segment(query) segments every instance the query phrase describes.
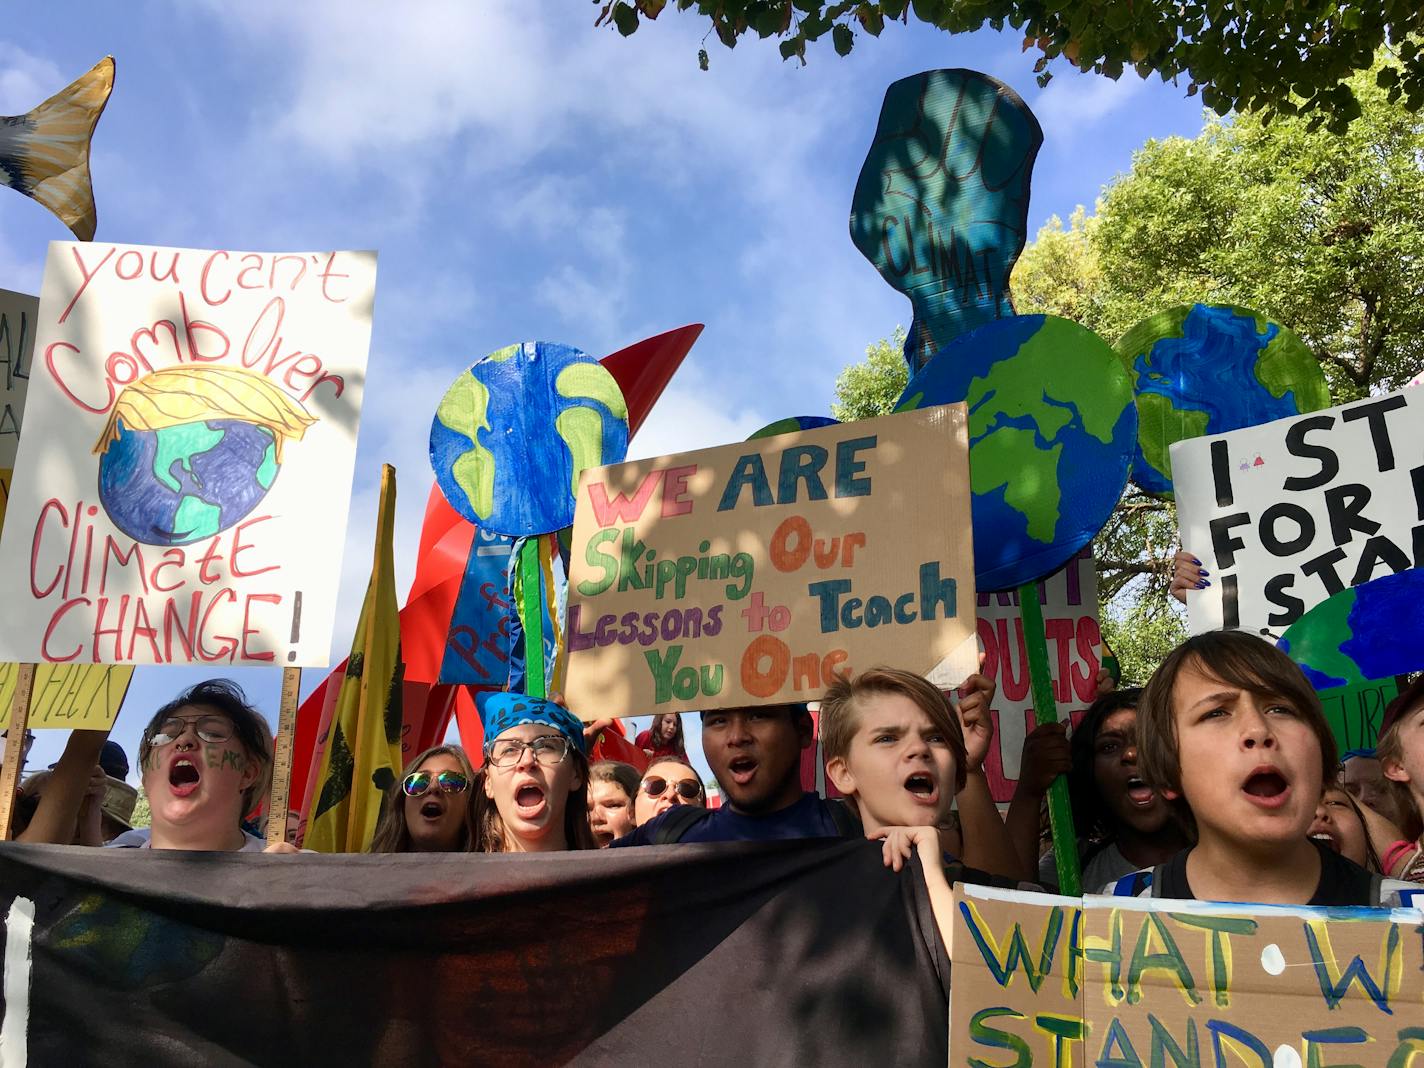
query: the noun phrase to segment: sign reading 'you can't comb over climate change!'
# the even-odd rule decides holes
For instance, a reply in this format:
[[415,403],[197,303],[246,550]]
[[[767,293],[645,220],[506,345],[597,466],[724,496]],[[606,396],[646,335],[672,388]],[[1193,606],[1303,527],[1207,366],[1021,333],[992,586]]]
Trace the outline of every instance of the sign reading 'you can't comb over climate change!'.
[[371,324],[377,257],[368,251],[273,254],[57,242],[50,245],[37,319],[24,424],[0,547],[0,661],[324,665],[328,658]]
[[570,708],[586,719],[695,708],[706,709],[807,701],[823,693],[838,672],[887,664],[923,672],[955,656],[959,682],[977,667],[965,409],[949,406],[810,430],[690,453],[588,470],[580,483],[571,555],[566,698]]

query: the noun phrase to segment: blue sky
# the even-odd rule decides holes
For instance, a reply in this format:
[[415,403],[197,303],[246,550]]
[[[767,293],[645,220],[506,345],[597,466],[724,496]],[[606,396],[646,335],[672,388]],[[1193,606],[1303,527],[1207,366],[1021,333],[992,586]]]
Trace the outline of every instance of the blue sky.
[[[430,414],[454,375],[487,352],[525,338],[567,342],[597,355],[689,321],[708,327],[629,452],[643,457],[735,441],[780,416],[827,412],[837,372],[910,317],[908,301],[881,281],[847,236],[848,203],[888,83],[922,70],[963,65],[1007,81],[1031,104],[1047,135],[1034,172],[1029,231],[1092,200],[1147,138],[1198,133],[1202,111],[1181,89],[1128,75],[1119,83],[1065,69],[1042,91],[1014,32],[949,37],[918,25],[890,25],[878,41],[862,36],[847,59],[816,46],[806,67],[781,62],[774,42],[747,41],[730,53],[709,37],[710,72],[695,63],[706,23],[669,11],[628,40],[592,25],[598,7],[580,0],[433,0],[405,5],[347,0],[129,1],[122,4],[29,4],[7,12],[7,43],[0,43],[0,115],[25,112],[109,53],[117,58],[116,89],[95,137],[93,164],[101,240],[239,250],[379,249],[378,298],[332,662],[345,655],[368,574],[379,464],[393,462],[400,481],[396,571],[406,588],[430,477],[426,451]],[[0,191],[0,287],[37,294],[47,242],[69,234],[33,201]],[[114,735],[132,755],[138,732],[154,707],[207,672],[140,668]],[[275,721],[279,671],[230,671]],[[42,731],[29,767],[56,759],[64,733]]]

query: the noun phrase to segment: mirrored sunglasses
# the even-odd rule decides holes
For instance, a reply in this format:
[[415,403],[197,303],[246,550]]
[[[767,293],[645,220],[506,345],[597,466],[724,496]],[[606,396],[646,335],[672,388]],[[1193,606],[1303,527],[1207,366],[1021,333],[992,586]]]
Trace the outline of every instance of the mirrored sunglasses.
[[684,799],[691,800],[699,798],[702,793],[701,783],[687,779],[671,782],[660,777],[651,777],[644,780],[642,786],[647,795],[655,798],[661,796],[670,786]]
[[462,794],[469,786],[469,780],[462,772],[447,770],[434,774],[427,770],[420,770],[409,774],[402,781],[402,789],[408,797],[419,797],[428,792],[433,786],[446,794]]

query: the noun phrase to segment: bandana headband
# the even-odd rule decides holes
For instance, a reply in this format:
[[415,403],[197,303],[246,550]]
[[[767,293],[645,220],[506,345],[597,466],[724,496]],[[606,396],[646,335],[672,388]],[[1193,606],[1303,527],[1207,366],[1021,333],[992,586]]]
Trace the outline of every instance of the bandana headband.
[[484,747],[487,753],[497,737],[510,729],[526,724],[537,724],[550,727],[568,739],[579,752],[586,754],[583,724],[566,709],[556,703],[522,694],[506,692],[478,693],[476,700],[485,738]]

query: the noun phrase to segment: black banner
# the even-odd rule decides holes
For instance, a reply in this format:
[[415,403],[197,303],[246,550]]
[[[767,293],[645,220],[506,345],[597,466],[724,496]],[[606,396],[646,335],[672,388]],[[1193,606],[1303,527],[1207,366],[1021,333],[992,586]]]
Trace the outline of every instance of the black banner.
[[[7,1068],[23,1049],[32,1065],[418,1064],[423,1065],[837,1065],[946,1064],[948,968],[917,865],[896,876],[884,867],[878,842],[802,841],[683,846],[526,856],[456,854],[295,857],[6,845],[0,848],[0,914],[5,915],[5,1000],[0,1049]],[[28,983],[24,981],[26,919],[33,912]]]

